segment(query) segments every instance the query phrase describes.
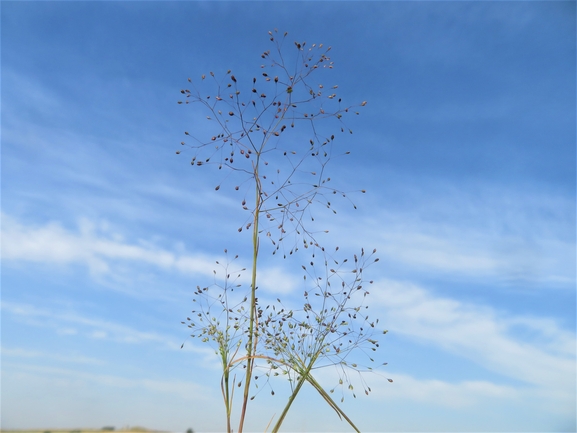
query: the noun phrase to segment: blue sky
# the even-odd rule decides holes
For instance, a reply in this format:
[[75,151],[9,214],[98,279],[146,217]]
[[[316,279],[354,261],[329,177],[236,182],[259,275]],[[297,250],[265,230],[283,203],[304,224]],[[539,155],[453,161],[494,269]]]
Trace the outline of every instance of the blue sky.
[[[242,265],[250,258],[248,234],[236,232],[245,216],[231,187],[213,191],[222,178],[217,170],[191,168],[188,155],[176,155],[186,131],[207,131],[196,107],[176,104],[188,78],[230,70],[247,81],[260,72],[261,53],[270,48],[268,30],[288,31],[289,50],[293,40],[330,45],[335,68],[325,75],[349,104],[368,100],[360,115],[347,120],[355,134],[339,136],[336,145],[351,156],[333,160],[328,168],[337,185],[347,191],[366,189],[367,194],[352,195],[358,209],[337,202],[338,215],[320,210],[317,224],[329,230],[323,241],[347,251],[377,248],[381,262],[368,270],[374,282],[369,307],[389,332],[381,341],[380,356],[389,363],[379,374],[364,377],[374,392],[353,399],[347,394],[343,407],[363,431],[479,432],[576,431],[575,161],[575,2],[2,2],[2,428],[66,428],[139,425],[162,430],[212,432],[225,430],[216,358],[210,347],[187,338],[187,328],[180,324],[192,309],[192,293],[197,284],[207,284],[224,248],[239,252]],[[349,431],[314,392],[304,391],[287,419],[286,432]],[[295,299],[301,266],[264,254],[260,287],[272,297]],[[274,383],[277,396],[259,395],[249,413],[247,429],[260,432],[283,406],[283,383]],[[332,384],[334,373],[318,372],[323,383]]]

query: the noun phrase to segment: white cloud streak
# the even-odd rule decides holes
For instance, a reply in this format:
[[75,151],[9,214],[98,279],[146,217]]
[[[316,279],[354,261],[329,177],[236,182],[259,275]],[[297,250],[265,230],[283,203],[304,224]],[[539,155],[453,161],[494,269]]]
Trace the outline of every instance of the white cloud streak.
[[[68,334],[83,336],[89,339],[97,339],[126,344],[138,344],[151,345],[168,350],[180,350],[182,342],[169,335],[148,331],[142,331],[108,320],[91,317],[85,314],[80,314],[73,311],[67,311],[59,309],[42,308],[26,303],[3,301],[1,307],[4,316],[8,315],[13,317],[16,321],[24,322],[29,325],[45,328],[54,328],[60,335],[62,330],[74,330]],[[184,345],[184,350],[194,352],[212,360],[214,353],[209,347],[203,346],[199,347],[193,343]],[[6,354],[14,356],[36,357],[39,353],[25,349],[10,349]],[[78,359],[78,362],[89,362],[89,360]]]
[[126,243],[118,236],[108,233],[104,224],[99,227],[87,220],[81,220],[78,234],[62,228],[57,222],[51,222],[41,226],[26,226],[3,214],[2,219],[2,261],[20,261],[63,265],[76,263],[85,264],[93,275],[109,273],[114,262],[125,261],[152,266],[166,270],[174,269],[186,274],[212,275],[215,261],[202,254],[192,255],[179,255],[151,245],[145,246]]
[[342,247],[376,247],[383,262],[390,265],[390,270],[430,277],[440,277],[464,281],[472,279],[518,287],[547,289],[558,288],[573,290],[575,285],[575,202],[573,198],[549,191],[501,189],[488,185],[468,185],[464,189],[448,184],[430,184],[431,194],[421,186],[411,186],[410,182],[392,177],[387,181],[402,185],[392,198],[384,194],[374,202],[359,203],[360,211],[354,215],[346,214],[341,225],[333,224],[327,227]]
[[[432,344],[458,356],[469,359],[485,368],[541,389],[550,391],[557,401],[575,401],[575,388],[576,372],[575,368],[576,338],[575,334],[560,327],[553,320],[501,314],[492,308],[463,302],[448,298],[434,296],[422,288],[411,283],[387,280],[376,282],[371,294],[384,319],[382,323],[396,334],[402,334],[426,344]],[[526,327],[532,337],[522,340],[514,337],[514,327]]]
[[93,358],[73,353],[71,354],[64,355],[20,348],[16,347],[14,348],[10,347],[10,348],[2,346],[0,350],[2,356],[5,362],[7,356],[9,358],[43,360],[49,359],[61,362],[90,365],[103,365],[107,363],[100,359]]
[[47,429],[75,429],[81,426],[92,426],[113,425],[119,428],[124,425],[144,425],[149,428],[182,431],[193,419],[195,430],[199,424],[208,427],[214,419],[220,419],[218,395],[214,395],[211,389],[184,378],[163,380],[144,376],[130,378],[116,374],[104,374],[70,368],[27,365],[3,362],[3,389],[7,391],[3,404],[2,427],[10,429],[24,425],[28,428]]
[[[433,295],[424,288],[410,282],[383,279],[375,282],[372,292],[373,308],[378,308],[384,324],[394,333],[407,336],[419,342],[433,345],[458,356],[466,358],[490,370],[524,383],[549,395],[551,400],[559,403],[575,400],[575,334],[563,329],[552,319],[506,314],[493,308]],[[109,272],[113,261],[129,261],[166,270],[176,270],[184,274],[195,273],[211,276],[215,261],[202,256],[179,255],[154,246],[129,244],[102,229],[98,231],[92,223],[82,222],[78,233],[71,233],[54,222],[38,227],[25,226],[3,215],[2,237],[3,245],[3,260],[9,260],[64,264],[71,263],[82,263],[87,265],[93,274]],[[92,338],[102,338],[129,343],[144,342],[166,345],[167,337],[152,333],[132,330],[124,326],[82,317],[71,313],[54,314],[29,306],[5,303],[3,307],[13,313],[35,317],[56,317],[68,327],[81,326],[90,330],[87,335]],[[407,391],[406,396],[418,399],[444,390],[458,402],[460,393],[475,392],[485,395],[512,395],[512,388],[481,382],[462,382],[459,386],[431,380],[419,384],[419,391]],[[273,268],[263,275],[261,281],[278,293],[287,293],[293,285],[291,276],[279,268]],[[464,259],[455,264],[448,253],[445,258],[437,259],[437,266],[456,266],[470,272],[495,266],[491,261]],[[515,329],[521,329],[533,337],[521,339],[515,336]],[[437,243],[430,253],[438,251]]]

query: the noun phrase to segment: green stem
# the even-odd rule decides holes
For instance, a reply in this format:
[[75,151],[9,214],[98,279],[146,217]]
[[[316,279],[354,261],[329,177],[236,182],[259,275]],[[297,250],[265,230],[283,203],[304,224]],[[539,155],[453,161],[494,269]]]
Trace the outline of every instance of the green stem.
[[[304,371],[299,372],[300,376],[301,376],[297,385],[293,391],[285,407],[278,420],[273,428],[272,433],[277,433],[281,426],[291,406],[305,381],[309,382],[325,400],[341,419],[344,418],[357,433],[361,432],[352,421],[342,410],[327,393],[323,387],[316,381],[310,372],[316,361],[318,354],[317,356],[311,359],[307,367]],[[294,364],[290,367],[295,371]]]
[[311,359],[307,367],[303,372],[299,372],[300,376],[299,380],[289,399],[278,420],[273,428],[272,433],[277,433],[281,426],[291,406],[305,381],[306,381],[315,362],[316,358]]
[[346,420],[357,433],[360,433],[360,431],[352,421],[332,399],[327,393],[323,387],[309,374],[307,380],[321,395],[330,406],[336,411],[338,415]]
[[[253,174],[255,182],[255,209],[253,221],[253,235],[252,237],[253,251],[252,274],[251,279],[251,294],[250,315],[248,336],[247,349],[246,372],[242,407],[240,417],[238,433],[242,433],[249,397],[250,386],[257,344],[258,320],[257,313],[258,307],[256,301],[256,292],[257,264],[259,249],[259,224],[260,212],[262,204],[262,187],[260,181],[259,167],[261,154],[272,135],[268,135],[261,144],[260,149],[256,153],[256,160],[253,167]],[[285,117],[284,111],[270,131],[276,130]]]
[[250,315],[248,335],[247,350],[246,370],[243,400],[239,424],[238,433],[242,433],[249,397],[250,384],[254,362],[253,354],[256,352],[257,338],[256,334],[258,329],[256,297],[257,259],[258,259],[259,241],[258,233],[259,227],[259,218],[261,203],[261,189],[259,175],[259,165],[260,155],[257,153],[257,159],[253,169],[255,181],[255,209],[253,223],[253,235],[252,239],[253,247],[253,255],[251,285],[251,292]]
[[230,385],[229,381],[230,371],[230,367],[227,361],[226,353],[221,347],[221,355],[223,366],[223,380],[221,383],[221,390],[223,395],[225,406],[226,411],[227,427],[227,433],[232,433],[231,424],[231,418],[232,400],[230,394]]

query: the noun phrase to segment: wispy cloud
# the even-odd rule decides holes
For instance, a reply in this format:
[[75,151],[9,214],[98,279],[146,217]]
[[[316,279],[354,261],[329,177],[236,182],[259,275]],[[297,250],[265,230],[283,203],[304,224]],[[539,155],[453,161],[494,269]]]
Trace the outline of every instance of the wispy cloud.
[[[3,214],[1,235],[3,244],[3,259],[5,264],[12,262],[28,262],[42,264],[54,264],[63,266],[77,264],[86,266],[92,277],[100,281],[105,277],[128,283],[128,277],[122,264],[131,265],[139,269],[152,267],[157,272],[176,272],[182,275],[199,277],[207,282],[220,278],[232,269],[239,272],[240,278],[235,282],[246,284],[250,283],[250,274],[241,270],[249,264],[240,262],[228,269],[225,254],[213,256],[203,253],[189,254],[182,243],[176,248],[169,250],[160,247],[150,240],[140,240],[130,243],[122,234],[112,231],[105,221],[97,222],[81,218],[77,230],[67,230],[57,222],[35,225],[29,225],[18,222],[14,217]],[[266,266],[259,272],[259,286],[266,287],[269,294],[286,294],[294,291],[299,279],[282,266]]]
[[[3,301],[1,307],[4,315],[17,322],[23,322],[30,326],[54,329],[57,333],[62,334],[62,330],[68,331],[68,335],[77,335],[86,339],[97,339],[124,344],[130,344],[150,345],[166,350],[175,351],[180,349],[182,342],[171,335],[145,330],[141,330],[107,319],[89,316],[70,309],[61,309],[53,307],[39,307],[28,303]],[[38,352],[27,349],[15,348],[8,350],[7,355],[33,358],[38,356]],[[212,357],[213,352],[210,348],[193,344],[187,344],[184,349],[208,357]]]
[[[500,312],[494,308],[433,295],[423,287],[412,282],[382,279],[375,283],[374,295],[389,327],[400,333],[433,343],[442,348],[475,361],[487,368],[517,379],[540,386],[558,385],[560,389],[567,389],[566,377],[574,377],[575,334],[561,328],[554,320],[541,317],[531,317]],[[83,263],[96,275],[111,272],[117,261],[128,261],[138,265],[152,266],[161,271],[175,271],[187,275],[191,274],[212,277],[216,259],[201,255],[178,254],[155,246],[128,243],[121,238],[96,227],[87,221],[82,222],[78,232],[71,232],[54,223],[33,227],[23,225],[3,215],[2,239],[3,243],[3,260],[10,260],[60,264]],[[487,272],[496,265],[488,257],[468,258],[466,254],[451,253],[451,246],[438,239],[431,241],[436,247],[419,252],[426,256],[429,264],[442,269],[461,268],[462,272]],[[133,330],[106,322],[100,322],[73,314],[58,314],[61,321],[91,327],[93,338],[108,338],[128,342],[149,341],[166,342],[165,336]],[[264,271],[260,282],[274,293],[290,293],[296,285],[295,276],[279,266]],[[400,236],[397,241],[406,247],[405,256],[396,252],[388,252],[399,260],[419,260],[419,254],[410,254],[415,245]],[[26,314],[32,317],[55,316],[42,310],[25,312],[22,306],[7,303],[3,306],[15,314]],[[531,338],[517,339],[514,334],[520,329]],[[249,276],[241,277],[244,282]]]
[[[501,385],[487,381],[464,381],[453,383],[447,381],[432,379],[418,379],[405,374],[393,374],[395,378],[394,386],[387,386],[385,382],[375,385],[376,395],[387,400],[396,399],[406,399],[415,402],[458,408],[477,405],[488,399],[518,399],[523,391],[514,387]],[[442,395],[442,399],[437,398]]]
[[85,356],[75,353],[65,355],[16,347],[8,347],[2,346],[0,349],[1,354],[5,363],[7,359],[16,358],[32,360],[44,360],[49,359],[57,361],[76,364],[97,365],[103,365],[107,362],[100,359]]
[[[410,274],[420,278],[441,277],[459,281],[474,281],[544,290],[556,288],[573,290],[575,282],[575,224],[574,199],[562,193],[536,189],[498,188],[489,184],[472,184],[464,188],[440,182],[423,188],[393,177],[387,181],[401,184],[394,196],[383,195],[376,203],[369,195],[356,215],[344,215],[348,222],[341,226],[329,223],[330,232],[339,239],[339,245],[376,247],[389,275]],[[347,229],[353,226],[355,231]]]
[[38,226],[27,226],[6,215],[2,215],[2,225],[3,261],[19,261],[65,265],[70,264],[82,264],[87,266],[93,275],[105,274],[112,271],[113,263],[124,261],[151,266],[166,270],[177,270],[185,274],[212,275],[215,261],[202,254],[193,255],[177,254],[149,244],[145,245],[131,244],[122,240],[122,236],[108,232],[105,225],[97,225],[85,219],[80,221],[79,230],[75,232],[64,229],[57,221]]
[[[214,419],[220,419],[219,397],[212,389],[191,380],[187,377],[172,379],[142,376],[128,377],[124,374],[94,372],[83,369],[3,362],[3,389],[10,393],[10,398],[3,401],[2,428],[16,428],[23,424],[28,428],[38,429],[87,426],[112,425],[118,427],[125,425],[144,425],[149,428],[182,430],[183,421],[178,417],[183,414],[187,424],[192,422],[196,431],[202,426],[209,431]],[[29,413],[34,413],[36,417],[31,417]]]
[[175,393],[186,400],[201,398],[203,387],[195,383],[188,381],[169,381],[153,380],[145,378],[132,379],[104,374],[95,374],[71,369],[63,368],[28,365],[11,365],[11,369],[39,373],[48,373],[57,377],[64,377],[72,379],[81,379],[85,381],[102,384],[108,387],[119,388],[142,388],[156,392],[169,393]]
[[[400,207],[378,211],[379,207],[369,201],[355,214],[345,213],[340,225],[329,219],[324,227],[329,229],[333,239],[338,238],[339,245],[348,244],[353,247],[377,247],[383,262],[396,269],[437,276],[444,275],[464,281],[471,278],[514,285],[572,288],[575,281],[575,246],[574,211],[571,199],[545,191],[532,191],[496,190],[488,186],[476,187],[474,193],[445,185],[437,185],[437,196],[426,196],[424,192],[407,185],[404,200],[419,204],[409,211]],[[176,252],[158,246],[149,240],[125,241],[123,235],[114,232],[102,222],[81,218],[76,231],[64,229],[57,221],[32,226],[21,223],[5,213],[2,218],[3,259],[10,260],[56,263],[81,263],[86,265],[94,275],[110,272],[117,261],[139,263],[165,270],[172,269],[184,274],[211,275],[216,258],[202,253],[190,254],[184,249]],[[262,274],[263,281],[274,281],[279,292],[287,292],[290,279],[278,278],[278,270],[273,266]],[[355,227],[354,233],[349,229]]]
[[[474,406],[484,401],[488,398],[495,399],[517,399],[522,396],[522,390],[515,386],[503,385],[489,381],[472,380],[454,381],[418,378],[409,374],[404,373],[399,370],[392,370],[387,368],[387,375],[395,378],[391,384],[378,370],[374,373],[365,373],[363,378],[371,388],[370,397],[385,401],[408,400],[416,403],[453,408],[461,408]],[[315,373],[315,378],[325,383],[331,388],[337,383],[339,378],[333,369],[325,369]],[[354,376],[350,378],[354,385],[354,389],[358,389],[357,394],[362,395],[363,386],[355,382]],[[344,394],[345,400],[349,391],[345,390]],[[335,395],[339,395],[338,390],[335,390]],[[442,395],[442,399],[437,398]]]
[[[455,355],[471,360],[484,368],[551,392],[559,402],[574,398],[576,373],[575,368],[576,338],[574,333],[562,328],[552,320],[505,314],[493,308],[433,295],[415,284],[397,281],[383,280],[375,283],[377,288],[371,294],[381,310],[384,324],[397,334],[401,334],[426,344],[432,344]],[[524,338],[515,337],[515,327],[525,327]]]

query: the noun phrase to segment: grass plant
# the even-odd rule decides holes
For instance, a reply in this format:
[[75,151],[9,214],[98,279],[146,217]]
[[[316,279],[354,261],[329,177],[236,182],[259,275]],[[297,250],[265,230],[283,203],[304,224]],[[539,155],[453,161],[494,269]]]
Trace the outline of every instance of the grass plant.
[[[277,376],[287,377],[290,388],[290,396],[278,418],[271,423],[273,432],[279,431],[295,399],[305,384],[313,387],[330,407],[355,430],[360,430],[332,398],[335,388],[326,389],[312,376],[319,368],[337,367],[339,385],[355,393],[349,372],[371,371],[373,367],[361,366],[351,360],[353,351],[365,352],[371,364],[379,344],[374,334],[387,332],[378,329],[378,319],[369,319],[366,297],[372,281],[365,279],[365,270],[377,261],[375,250],[342,256],[338,247],[326,247],[326,230],[312,230],[316,213],[312,208],[320,206],[335,214],[333,201],[340,198],[356,209],[347,192],[332,187],[327,165],[334,158],[346,157],[350,152],[340,151],[334,143],[338,134],[353,134],[344,122],[345,116],[357,114],[366,101],[354,106],[344,105],[336,84],[326,85],[318,80],[329,74],[334,65],[328,54],[331,48],[321,44],[291,43],[275,29],[268,34],[274,48],[261,53],[262,64],[258,75],[247,79],[237,78],[230,69],[220,77],[211,71],[190,82],[188,88],[181,90],[183,105],[194,104],[203,111],[210,133],[202,136],[187,131],[177,154],[190,154],[192,166],[199,170],[210,166],[226,172],[214,190],[233,189],[239,197],[239,207],[244,212],[238,232],[250,231],[251,254],[250,269],[235,270],[237,256],[230,257],[225,249],[226,262],[218,263],[224,276],[222,282],[206,287],[197,286],[194,295],[195,310],[183,323],[192,329],[192,336],[213,345],[222,369],[221,389],[226,416],[226,432],[233,433],[233,413],[236,389],[241,390],[237,432],[243,432],[249,404],[260,391],[257,381],[261,378],[268,384]],[[259,259],[265,241],[272,254],[284,258],[303,257],[302,284],[293,291],[302,295],[301,302],[295,305],[294,298],[261,304],[258,294],[268,295],[267,287],[258,287]],[[248,285],[243,284],[243,272],[249,272]],[[367,395],[371,389],[365,385],[363,390]]]

